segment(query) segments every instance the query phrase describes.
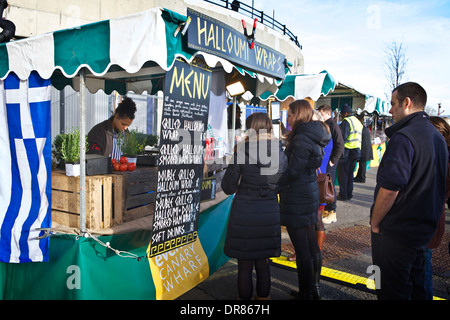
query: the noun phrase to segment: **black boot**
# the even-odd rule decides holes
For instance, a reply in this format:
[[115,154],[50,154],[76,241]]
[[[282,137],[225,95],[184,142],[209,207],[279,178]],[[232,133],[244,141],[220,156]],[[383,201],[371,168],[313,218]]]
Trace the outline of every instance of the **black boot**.
[[314,273],[312,289],[312,294],[313,300],[321,300],[319,283],[320,282],[320,278],[322,263],[322,253],[318,253],[314,255],[313,264],[314,262]]

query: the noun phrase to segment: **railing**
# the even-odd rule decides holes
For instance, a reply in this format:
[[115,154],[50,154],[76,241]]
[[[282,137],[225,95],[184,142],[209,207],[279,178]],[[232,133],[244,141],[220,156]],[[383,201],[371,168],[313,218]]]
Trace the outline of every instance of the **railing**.
[[290,38],[300,49],[302,49],[297,36],[292,33],[286,26],[273,18],[264,13],[265,12],[254,8],[242,2],[234,0],[235,1],[227,0],[203,0],[205,1],[219,6],[228,9],[239,12],[253,19],[257,18],[259,22],[275,30],[279,31]]

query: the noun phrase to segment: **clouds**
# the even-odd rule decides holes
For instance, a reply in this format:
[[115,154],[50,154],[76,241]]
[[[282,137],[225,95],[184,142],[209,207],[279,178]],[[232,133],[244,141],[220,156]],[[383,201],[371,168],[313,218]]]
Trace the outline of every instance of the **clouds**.
[[303,49],[306,73],[317,73],[325,69],[335,78],[363,92],[384,98],[387,86],[384,67],[385,53],[386,46],[393,41],[401,42],[405,45],[408,62],[405,81],[415,81],[423,85],[428,93],[430,106],[436,108],[439,101],[450,112],[450,81],[446,80],[450,72],[450,1],[353,1],[349,0],[323,1],[290,0],[277,3],[267,0],[254,0],[255,7],[271,16],[275,8],[275,19],[286,25],[298,37]]

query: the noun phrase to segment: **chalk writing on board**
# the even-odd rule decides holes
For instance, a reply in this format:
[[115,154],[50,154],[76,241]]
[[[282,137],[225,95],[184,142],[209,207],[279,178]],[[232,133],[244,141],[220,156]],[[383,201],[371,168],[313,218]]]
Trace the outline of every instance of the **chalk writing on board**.
[[160,146],[158,165],[157,183],[152,234],[149,255],[151,257],[194,241],[197,237],[198,216],[200,209],[200,203],[206,134],[209,106],[209,96],[211,77],[211,72],[176,60],[173,68],[166,74],[164,103],[161,123]]

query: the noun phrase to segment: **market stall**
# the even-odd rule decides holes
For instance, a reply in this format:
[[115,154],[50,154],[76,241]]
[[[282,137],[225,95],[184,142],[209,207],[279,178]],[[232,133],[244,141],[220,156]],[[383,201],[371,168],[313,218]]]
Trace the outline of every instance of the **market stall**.
[[275,93],[265,92],[261,97],[262,100],[266,100],[272,97],[280,101],[284,101],[289,98],[300,99],[310,98],[314,101],[317,101],[321,96],[325,96],[334,90],[337,83],[333,77],[326,71],[323,71],[317,74],[288,75]]
[[[1,114],[3,123],[1,144],[3,161],[1,190],[4,202],[0,211],[2,236],[0,245],[2,278],[0,284],[3,299],[107,299],[122,298],[145,299],[173,299],[205,279],[227,260],[222,251],[225,226],[232,199],[215,190],[211,201],[201,203],[200,192],[203,187],[212,188],[207,179],[201,184],[202,178],[224,167],[213,161],[204,165],[204,149],[209,128],[212,135],[220,136],[225,128],[207,127],[217,109],[221,120],[226,104],[225,86],[237,80],[243,82],[247,96],[257,96],[265,91],[274,92],[285,74],[283,55],[256,43],[255,50],[271,54],[270,65],[263,61],[237,64],[234,60],[244,61],[241,55],[251,56],[241,33],[221,24],[222,34],[229,34],[242,51],[233,58],[219,55],[211,49],[207,36],[205,43],[189,44],[186,32],[197,32],[188,22],[194,16],[205,20],[205,28],[217,30],[217,22],[193,11],[186,16],[164,9],[156,8],[141,13],[42,35],[0,45]],[[165,94],[164,108],[165,130],[172,130],[174,115],[182,108],[186,108],[185,128],[194,138],[191,145],[194,159],[201,155],[200,161],[177,163],[175,167],[163,167],[160,159],[157,167],[138,168],[132,172],[86,176],[86,148],[84,141],[80,142],[80,177],[70,177],[51,171],[49,95],[49,85],[59,89],[69,85],[80,93],[80,136],[85,137],[86,90],[125,93],[132,91],[136,93],[162,90]],[[156,218],[148,219],[161,205],[160,199],[172,197],[170,193],[163,195],[161,176],[167,176],[170,169],[180,177],[196,178],[195,183],[183,189],[173,202],[183,199],[181,192],[192,189],[195,200],[178,209],[184,210],[189,207],[189,220],[168,230],[161,229],[167,236],[177,230],[184,231],[167,241],[150,246],[156,239],[155,228]],[[177,259],[184,245],[190,245],[194,258],[183,257],[188,266],[197,261],[200,272],[181,266],[184,273],[183,285],[171,286],[181,278],[164,275],[161,257]],[[159,158],[174,156],[162,150],[174,150],[169,139],[160,144]],[[22,290],[28,280],[39,286],[39,292]],[[59,221],[61,229],[55,229],[52,223],[52,218]],[[136,200],[130,189],[141,189]],[[15,123],[18,127],[16,136],[10,135]],[[201,117],[189,125],[189,116]],[[36,98],[41,106],[37,115],[35,109]],[[23,99],[19,103],[10,99],[18,95]],[[13,282],[6,275],[12,272],[16,274]],[[133,223],[131,227],[124,227],[127,218]],[[117,281],[124,273],[128,274],[125,281]],[[189,232],[184,232],[186,225],[193,226]],[[11,118],[16,111],[20,110],[17,118]],[[201,138],[196,140],[195,133],[201,133]],[[141,181],[148,189],[142,191]],[[74,278],[67,279],[72,271]],[[192,95],[197,90],[198,96]]]
[[[336,113],[338,122],[340,121],[339,116],[339,110],[343,103],[342,101],[353,101],[353,109],[356,114],[362,114],[369,120],[366,124],[371,131],[372,137],[372,145],[374,158],[370,163],[370,167],[378,167],[386,147],[386,143],[384,133],[385,126],[390,117],[389,111],[390,107],[389,103],[381,98],[362,93],[351,87],[338,82],[327,71],[323,71],[318,74],[288,75],[275,93],[267,92],[260,97],[264,100],[275,99],[280,102],[289,101],[289,99],[304,99],[310,98],[314,108],[324,103],[329,104]],[[334,106],[330,97],[341,97],[341,105],[337,102]],[[357,97],[358,101],[356,104],[352,97]]]

